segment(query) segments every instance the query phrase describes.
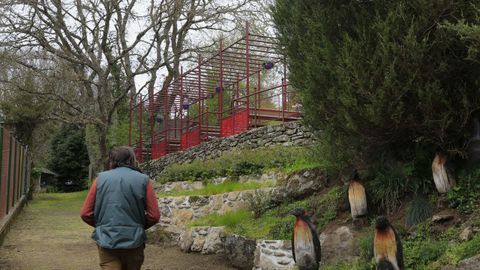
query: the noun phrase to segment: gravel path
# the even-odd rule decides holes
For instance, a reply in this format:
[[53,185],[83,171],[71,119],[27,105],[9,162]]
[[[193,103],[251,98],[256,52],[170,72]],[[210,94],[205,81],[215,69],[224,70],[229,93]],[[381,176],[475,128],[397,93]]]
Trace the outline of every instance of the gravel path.
[[[0,269],[39,270],[76,269],[83,270],[99,269],[96,244],[90,238],[92,228],[82,222],[78,213],[86,193],[81,193],[59,194],[40,194],[25,208],[15,221],[0,250]],[[207,269],[211,270],[232,269],[221,257],[211,255],[187,254],[182,252],[176,247],[147,244],[145,252],[145,260],[142,270],[194,270]]]

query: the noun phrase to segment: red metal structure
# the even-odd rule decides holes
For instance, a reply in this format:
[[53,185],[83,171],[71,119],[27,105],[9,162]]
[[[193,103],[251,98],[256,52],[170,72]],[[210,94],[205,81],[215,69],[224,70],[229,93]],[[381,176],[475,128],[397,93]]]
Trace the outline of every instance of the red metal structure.
[[[148,97],[148,106],[144,106],[147,96],[140,95],[136,104],[130,106],[130,120],[129,142],[132,142],[132,113],[138,110],[138,140],[135,145],[137,157],[140,162],[144,161],[146,156],[153,160],[172,152],[184,150],[214,138],[228,136],[240,133],[249,129],[266,125],[273,121],[278,122],[292,121],[300,119],[300,112],[293,109],[294,105],[293,94],[289,89],[287,79],[286,58],[280,51],[277,42],[274,38],[250,33],[247,25],[245,35],[229,46],[224,48],[221,40],[219,51],[205,58],[199,55],[197,66],[185,72],[181,68],[181,74],[167,87],[168,95],[159,92]],[[144,140],[146,136],[142,136],[142,132],[149,129],[142,128],[146,109],[150,114],[150,129],[149,140]],[[261,84],[266,81],[270,82],[267,86]]]

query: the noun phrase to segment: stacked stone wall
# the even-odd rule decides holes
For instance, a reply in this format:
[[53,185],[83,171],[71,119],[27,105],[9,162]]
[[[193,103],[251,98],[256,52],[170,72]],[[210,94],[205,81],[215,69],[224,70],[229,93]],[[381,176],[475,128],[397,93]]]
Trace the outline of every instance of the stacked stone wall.
[[236,148],[243,149],[251,149],[268,146],[281,144],[286,145],[296,145],[300,146],[309,145],[314,141],[313,133],[306,127],[299,122],[288,122],[280,125],[267,126],[250,130],[239,134],[223,138],[218,138],[201,144],[184,151],[169,154],[159,159],[147,162],[142,165],[142,169],[152,177],[155,177],[161,173],[165,167],[171,164],[178,163],[184,163],[199,159],[205,160],[217,157],[222,153]]

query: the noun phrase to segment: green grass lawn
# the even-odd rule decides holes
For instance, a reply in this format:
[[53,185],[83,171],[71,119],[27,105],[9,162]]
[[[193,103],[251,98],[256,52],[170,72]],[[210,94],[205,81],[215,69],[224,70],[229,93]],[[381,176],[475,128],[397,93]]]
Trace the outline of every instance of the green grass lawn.
[[[61,235],[68,235],[72,231],[91,231],[90,227],[81,221],[80,216],[80,209],[87,195],[88,191],[80,191],[82,192],[62,193],[36,193],[33,200],[29,202],[27,211],[32,215],[38,216],[39,218],[38,222],[42,224],[45,228],[49,228],[53,231],[57,231]],[[60,223],[58,219],[62,219]],[[49,216],[52,218],[45,218]]]
[[84,191],[68,193],[34,193],[34,200],[30,201],[29,206],[32,208],[37,209],[80,209],[85,199],[88,192],[87,190]]
[[249,190],[273,186],[272,182],[259,183],[251,182],[247,183],[243,183],[236,181],[226,181],[225,183],[219,184],[208,183],[204,188],[195,190],[182,190],[158,193],[158,197],[175,196],[188,196],[209,195],[214,195],[219,194],[236,191]]

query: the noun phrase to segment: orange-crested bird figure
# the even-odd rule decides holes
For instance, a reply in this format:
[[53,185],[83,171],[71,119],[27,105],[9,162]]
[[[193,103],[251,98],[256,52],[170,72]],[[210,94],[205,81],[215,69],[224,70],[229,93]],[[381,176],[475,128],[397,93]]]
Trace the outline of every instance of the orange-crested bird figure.
[[293,257],[297,265],[299,270],[318,270],[321,259],[321,249],[318,234],[314,225],[311,221],[305,210],[301,208],[295,208],[289,212],[296,217],[292,238],[292,249]]
[[385,216],[379,216],[376,221],[374,239],[374,254],[375,260],[377,264],[377,270],[404,270],[403,254],[403,250],[400,238],[388,220]]
[[353,219],[363,216],[367,214],[367,201],[365,189],[363,185],[361,184],[359,176],[357,170],[354,170],[350,179],[348,189],[348,197],[351,211],[351,215]]
[[448,157],[445,153],[441,151],[437,151],[432,164],[432,172],[434,181],[436,188],[439,193],[444,193],[448,192],[452,188],[453,188],[455,184],[455,180],[451,172],[452,170],[451,165],[448,161]]

